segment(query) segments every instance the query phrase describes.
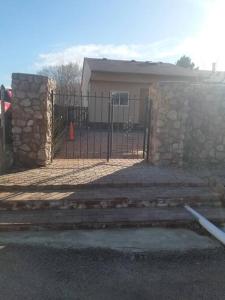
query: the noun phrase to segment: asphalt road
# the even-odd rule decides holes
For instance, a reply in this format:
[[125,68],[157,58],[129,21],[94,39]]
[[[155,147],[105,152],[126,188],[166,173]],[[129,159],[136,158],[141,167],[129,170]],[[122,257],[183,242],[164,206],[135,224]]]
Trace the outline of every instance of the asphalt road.
[[175,256],[177,254],[158,256],[137,257],[133,254],[129,256],[108,251],[101,252],[101,250],[77,251],[73,249],[57,249],[50,247],[11,245],[0,248],[0,300],[53,299],[71,299],[110,300],[114,299],[128,300],[157,299],[164,300],[177,299],[182,300],[201,299],[208,300],[225,299],[225,256],[223,248],[207,256],[199,254],[194,256],[190,254]]

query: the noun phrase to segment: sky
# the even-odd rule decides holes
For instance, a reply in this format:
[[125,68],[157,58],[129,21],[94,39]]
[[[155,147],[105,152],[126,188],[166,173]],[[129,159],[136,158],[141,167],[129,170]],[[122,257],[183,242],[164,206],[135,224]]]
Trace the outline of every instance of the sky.
[[168,62],[175,63],[180,56],[188,54],[200,69],[211,69],[212,62],[216,62],[218,70],[225,70],[225,37],[224,33],[225,23],[225,0],[79,0],[0,0],[1,13],[0,20],[0,82],[10,87],[11,81],[11,74],[14,72],[35,73],[45,66],[77,62],[82,65],[83,57],[103,57],[115,59],[130,59]]

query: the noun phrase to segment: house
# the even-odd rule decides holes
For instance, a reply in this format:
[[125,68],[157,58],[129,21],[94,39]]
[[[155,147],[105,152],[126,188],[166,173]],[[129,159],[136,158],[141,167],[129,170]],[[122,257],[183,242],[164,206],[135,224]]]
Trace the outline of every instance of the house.
[[198,76],[195,71],[177,66],[173,64],[168,63],[144,61],[137,61],[133,60],[129,61],[121,60],[86,58],[84,59],[82,76],[81,89],[83,95],[90,95],[84,99],[83,105],[87,107],[88,106],[90,122],[107,122],[109,114],[108,104],[107,100],[111,97],[113,105],[113,121],[116,123],[131,122],[135,124],[141,124],[144,122],[146,107],[146,97],[149,97],[149,88],[152,83],[162,81],[194,81],[198,80]]
[[210,84],[224,84],[225,82],[225,71],[217,71],[216,68],[216,64],[214,61],[212,64],[212,69],[210,70],[198,70],[196,71],[198,74],[201,81],[202,82]]
[[225,72],[223,71],[216,71],[214,72],[206,70],[199,70],[198,73],[200,77],[202,82],[213,84],[224,84],[225,82]]

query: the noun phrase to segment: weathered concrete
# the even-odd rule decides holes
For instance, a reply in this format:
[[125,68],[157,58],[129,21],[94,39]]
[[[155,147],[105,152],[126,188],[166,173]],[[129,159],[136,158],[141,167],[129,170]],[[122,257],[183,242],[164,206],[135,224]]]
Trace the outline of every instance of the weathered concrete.
[[37,246],[59,248],[71,248],[79,250],[82,249],[99,249],[112,250],[127,253],[144,253],[158,253],[163,251],[172,252],[184,252],[196,250],[201,251],[203,250],[216,249],[221,247],[219,243],[205,236],[201,236],[192,231],[183,229],[173,229],[151,228],[143,228],[139,229],[121,229],[99,230],[87,230],[65,231],[33,232],[16,232],[0,233],[0,242],[2,245],[7,244],[17,244],[29,246]]
[[104,160],[96,159],[88,159],[84,160],[76,159],[61,160],[54,160],[52,164],[46,167],[27,170],[21,169],[15,169],[13,173],[7,174],[0,177],[0,188],[4,189],[8,187],[10,192],[15,186],[20,192],[23,187],[35,188],[39,191],[44,187],[49,188],[49,187],[57,189],[69,188],[69,189],[78,187],[80,185],[87,187],[87,185],[96,186],[96,187],[107,186],[119,187],[123,186],[127,187],[132,186],[142,187],[147,186],[196,186],[206,186],[206,183],[200,178],[187,171],[176,168],[172,168],[152,166],[140,160],[130,159],[113,159],[108,162]]
[[107,208],[148,207],[182,207],[186,204],[196,207],[204,206],[213,207],[221,207],[222,205],[221,197],[220,193],[215,192],[206,187],[188,187],[176,186],[172,187],[168,186],[155,186],[151,187],[124,187],[116,188],[102,187],[85,189],[57,190],[48,190],[40,192],[31,191],[17,192],[0,192],[0,210],[25,210],[48,209],[76,209]]
[[[43,230],[52,229],[56,230],[71,229],[83,229],[110,228],[154,226],[159,226],[164,227],[175,226],[179,227],[184,226],[197,226],[196,221],[194,217],[182,207],[178,208],[110,208],[106,209],[102,208],[98,209],[84,209],[38,210],[0,211],[0,231],[9,230]],[[196,210],[211,221],[220,224],[225,222],[225,210],[222,208],[203,207]]]
[[16,169],[14,173],[4,175],[0,177],[0,210],[13,210],[46,209],[63,208],[61,209],[76,208],[104,208],[149,207],[171,207],[182,206],[186,204],[197,206],[204,206],[217,207],[222,205],[223,191],[215,190],[208,186],[208,180],[203,180],[198,176],[184,170],[173,168],[153,166],[145,163],[141,160],[113,160],[109,162],[89,159],[84,161],[76,160],[54,160],[52,164],[46,167],[27,170],[20,170]]
[[87,252],[81,249],[79,254],[75,249],[57,249],[49,247],[13,245],[0,247],[0,263],[1,273],[0,280],[1,300],[22,300],[27,299],[38,300],[42,299],[91,300],[147,300],[151,299],[158,300],[188,300],[193,299],[210,300],[214,299],[223,300],[225,293],[224,277],[225,263],[225,257],[224,250],[200,251],[197,256],[187,252],[177,254],[170,251],[170,255],[159,256],[153,255],[146,256],[133,253],[129,256],[113,251],[92,250]]

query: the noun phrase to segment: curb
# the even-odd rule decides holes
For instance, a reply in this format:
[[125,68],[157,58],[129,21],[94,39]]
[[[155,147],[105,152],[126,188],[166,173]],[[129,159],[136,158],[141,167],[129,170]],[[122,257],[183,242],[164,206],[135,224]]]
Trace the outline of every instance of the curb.
[[10,192],[15,191],[34,191],[41,192],[39,191],[60,190],[71,190],[84,189],[109,188],[127,188],[148,187],[166,187],[164,186],[171,187],[209,187],[207,184],[203,183],[182,183],[184,182],[177,183],[165,182],[161,183],[157,182],[152,182],[154,183],[107,183],[97,184],[93,183],[89,184],[73,184],[51,185],[38,185],[34,184],[28,185],[8,185],[0,184],[0,191]]
[[218,208],[222,206],[219,196],[211,194],[213,195],[199,197],[199,195],[195,196],[195,195],[180,197],[164,197],[166,198],[158,197],[149,197],[149,199],[130,199],[127,197],[102,198],[88,199],[82,198],[72,199],[74,198],[67,199],[63,199],[31,200],[0,200],[0,211],[8,211],[31,210],[48,210],[57,209],[61,210],[68,209],[101,209],[110,208],[114,209],[121,208],[167,208],[182,207],[186,204],[191,205],[194,207],[216,207]]

